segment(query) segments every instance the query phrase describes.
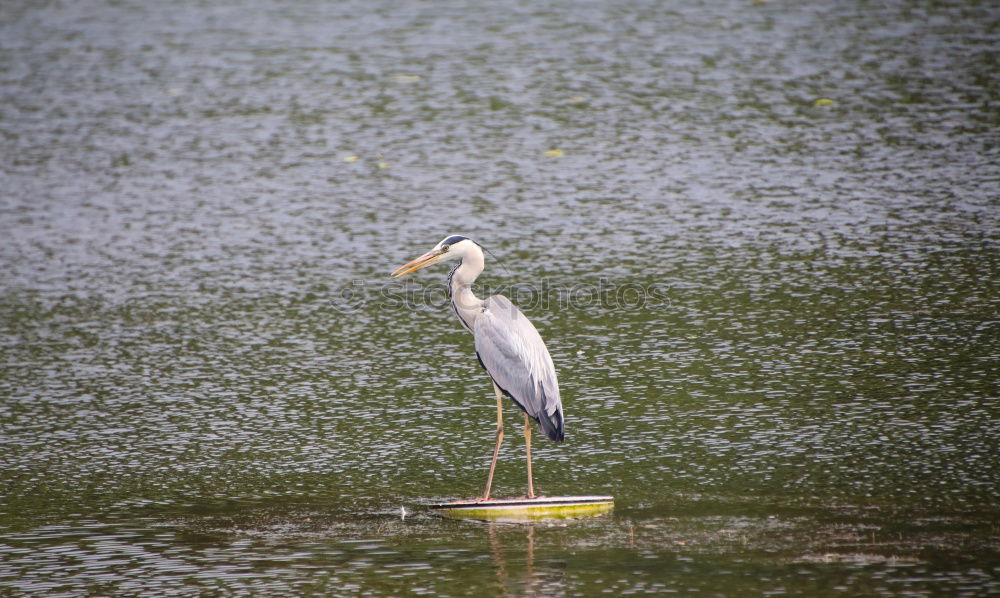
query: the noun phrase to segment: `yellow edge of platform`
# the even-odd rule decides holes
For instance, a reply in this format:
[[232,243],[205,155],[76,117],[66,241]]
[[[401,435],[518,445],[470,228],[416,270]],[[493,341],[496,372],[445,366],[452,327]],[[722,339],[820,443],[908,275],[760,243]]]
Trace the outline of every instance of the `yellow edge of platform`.
[[454,506],[447,504],[433,505],[434,508],[452,517],[482,519],[561,519],[600,514],[613,510],[614,500],[610,497],[606,500],[582,502],[577,504],[526,504],[522,502],[515,504],[507,505],[499,503],[472,506],[467,503],[459,503]]

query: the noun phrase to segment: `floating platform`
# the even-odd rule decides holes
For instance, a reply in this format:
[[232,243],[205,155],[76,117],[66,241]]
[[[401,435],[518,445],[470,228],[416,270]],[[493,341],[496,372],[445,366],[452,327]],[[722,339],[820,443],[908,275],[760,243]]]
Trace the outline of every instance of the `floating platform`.
[[612,510],[614,503],[613,496],[567,496],[547,497],[543,496],[534,498],[491,499],[487,501],[477,500],[466,500],[447,503],[431,504],[430,508],[442,511],[449,516],[465,518],[482,519],[530,520],[571,518],[601,514]]

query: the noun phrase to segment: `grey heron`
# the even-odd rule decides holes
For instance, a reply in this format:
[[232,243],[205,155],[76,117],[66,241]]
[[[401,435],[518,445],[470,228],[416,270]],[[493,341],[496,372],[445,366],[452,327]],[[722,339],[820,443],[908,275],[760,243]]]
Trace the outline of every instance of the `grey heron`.
[[396,269],[390,276],[397,278],[442,261],[460,261],[448,276],[448,289],[453,308],[463,327],[473,334],[476,353],[480,364],[491,378],[497,400],[497,419],[496,442],[482,501],[489,500],[496,463],[504,434],[503,415],[503,397],[509,397],[524,413],[524,434],[526,446],[528,485],[528,498],[535,498],[531,464],[531,419],[535,420],[548,438],[556,442],[564,440],[564,419],[556,373],[550,354],[535,327],[511,301],[499,294],[479,300],[470,287],[484,269],[484,254],[482,246],[469,238],[459,235],[451,235],[442,240],[430,251]]

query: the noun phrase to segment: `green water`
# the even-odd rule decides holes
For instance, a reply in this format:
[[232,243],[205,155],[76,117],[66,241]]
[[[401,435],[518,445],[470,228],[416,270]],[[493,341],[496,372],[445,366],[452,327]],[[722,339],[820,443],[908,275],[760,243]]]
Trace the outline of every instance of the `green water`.
[[[149,3],[15,2],[0,9],[0,586],[4,594],[494,595],[703,594],[983,595],[1000,592],[1000,427],[998,423],[1000,158],[996,55],[1000,16],[989,2],[796,4],[773,2],[343,2]],[[534,442],[535,488],[547,495],[614,494],[613,514],[578,520],[512,524],[448,520],[426,505],[478,495],[485,481],[497,415],[491,387],[444,296],[445,265],[391,282],[388,273],[452,233],[468,234],[493,251],[478,291],[501,291],[518,302],[545,338],[559,373],[567,425],[566,443]],[[493,493],[516,497],[526,486],[519,415],[512,408]]]

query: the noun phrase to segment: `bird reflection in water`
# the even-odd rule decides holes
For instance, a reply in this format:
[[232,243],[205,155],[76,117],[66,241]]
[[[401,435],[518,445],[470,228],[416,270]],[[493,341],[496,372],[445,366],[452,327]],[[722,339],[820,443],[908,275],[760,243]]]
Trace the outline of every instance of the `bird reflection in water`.
[[[500,522],[486,522],[491,557],[496,571],[498,589],[501,595],[534,596],[566,596],[565,569],[565,562],[557,559],[545,559],[536,567],[535,542],[536,523],[512,524]],[[523,545],[523,559],[517,551]],[[521,531],[525,533],[521,541]]]

